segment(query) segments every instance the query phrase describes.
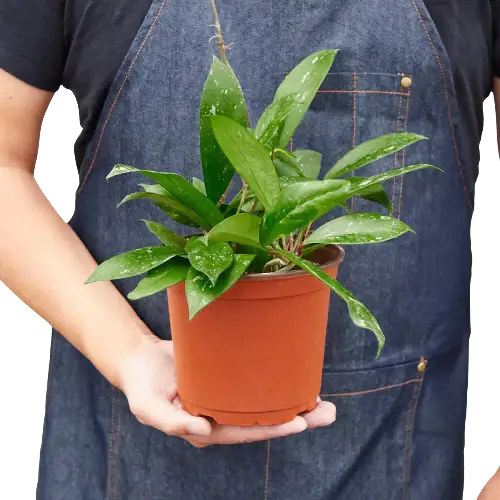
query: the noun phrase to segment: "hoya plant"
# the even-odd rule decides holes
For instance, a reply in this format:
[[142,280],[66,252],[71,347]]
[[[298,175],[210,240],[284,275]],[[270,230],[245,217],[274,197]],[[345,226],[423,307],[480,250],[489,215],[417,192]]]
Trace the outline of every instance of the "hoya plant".
[[[377,244],[400,236],[413,229],[399,220],[391,217],[391,204],[383,186],[384,181],[415,171],[435,167],[421,164],[394,169],[371,177],[353,176],[359,169],[425,138],[415,133],[395,133],[375,138],[356,147],[341,157],[320,180],[322,154],[308,149],[290,152],[288,145],[334,61],[337,52],[333,49],[316,52],[299,63],[286,77],[276,91],[273,102],[266,108],[255,125],[251,123],[241,87],[227,60],[222,38],[219,33],[221,59],[215,57],[202,93],[199,120],[201,166],[203,181],[195,178],[190,181],[175,173],[139,169],[123,165],[116,165],[106,178],[127,174],[141,174],[153,183],[138,185],[143,189],[129,195],[119,204],[140,199],[150,200],[176,223],[191,227],[192,236],[182,237],[158,222],[145,220],[146,227],[159,239],[159,245],[137,249],[113,257],[99,265],[87,282],[127,278],[147,273],[127,298],[134,300],[149,296],[184,281],[190,319],[228,290],[246,273],[267,273],[277,275],[299,268],[321,281],[346,302],[352,320],[357,326],[371,330],[377,338],[380,352],[386,340],[376,319],[356,297],[314,262],[315,250],[328,245]],[[354,197],[365,198],[386,208],[388,215],[377,213],[350,213],[346,202]],[[345,214],[314,229],[314,222],[337,207],[345,207]],[[242,186],[235,196],[228,196],[230,185]]]

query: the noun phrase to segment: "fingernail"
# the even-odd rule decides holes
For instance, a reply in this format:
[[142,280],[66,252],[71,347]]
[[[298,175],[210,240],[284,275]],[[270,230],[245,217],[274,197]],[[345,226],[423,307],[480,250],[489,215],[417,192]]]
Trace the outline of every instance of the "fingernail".
[[211,428],[209,422],[197,421],[195,422],[188,423],[187,430],[190,435],[204,436],[208,436],[211,432]]

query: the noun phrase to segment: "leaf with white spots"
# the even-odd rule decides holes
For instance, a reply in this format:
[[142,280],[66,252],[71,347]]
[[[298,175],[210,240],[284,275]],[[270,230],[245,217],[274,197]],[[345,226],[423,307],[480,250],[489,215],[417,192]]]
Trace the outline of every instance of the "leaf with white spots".
[[86,283],[91,283],[99,281],[107,281],[131,277],[139,275],[159,266],[174,257],[183,252],[178,245],[174,246],[157,246],[142,248],[117,255],[101,263],[88,279]]
[[234,174],[234,168],[224,154],[215,138],[210,119],[215,115],[225,116],[232,119],[243,126],[247,126],[247,110],[243,93],[237,78],[230,67],[214,57],[213,63],[202,93],[200,108],[200,152],[205,186],[208,198],[217,203],[229,184]]
[[219,278],[215,287],[206,276],[192,267],[189,270],[186,279],[186,295],[189,311],[189,319],[191,319],[203,309],[231,288],[240,278],[245,273],[256,255],[236,254],[232,266],[223,273]]
[[142,220],[146,225],[150,232],[154,234],[161,242],[167,246],[178,246],[181,252],[185,247],[187,242],[186,239],[179,236],[169,229],[163,225],[153,221],[146,220]]

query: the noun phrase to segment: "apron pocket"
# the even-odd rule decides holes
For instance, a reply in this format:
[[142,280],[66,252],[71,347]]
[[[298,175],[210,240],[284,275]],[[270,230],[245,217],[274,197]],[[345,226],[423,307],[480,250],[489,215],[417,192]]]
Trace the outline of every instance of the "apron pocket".
[[269,442],[266,465],[266,477],[265,500],[315,499],[358,500],[364,498],[381,498],[388,500],[406,498],[410,478],[412,439],[415,416],[423,383],[423,375],[418,370],[418,361],[399,365],[363,371],[331,373],[324,374],[322,393],[322,399],[334,402],[337,407],[337,420],[331,427],[307,431],[303,434]]

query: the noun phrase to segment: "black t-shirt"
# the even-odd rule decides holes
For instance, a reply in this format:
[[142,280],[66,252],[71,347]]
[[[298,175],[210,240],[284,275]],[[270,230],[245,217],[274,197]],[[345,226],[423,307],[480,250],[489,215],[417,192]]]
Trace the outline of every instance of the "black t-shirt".
[[[55,91],[62,85],[72,91],[77,99],[83,131],[75,146],[76,162],[80,165],[96,127],[99,116],[111,84],[151,4],[151,0],[0,0],[0,68],[34,86],[44,90]],[[425,0],[426,5],[439,31],[450,57],[462,115],[475,156],[478,161],[478,145],[482,127],[482,102],[490,91],[493,74],[500,76],[500,0]]]

